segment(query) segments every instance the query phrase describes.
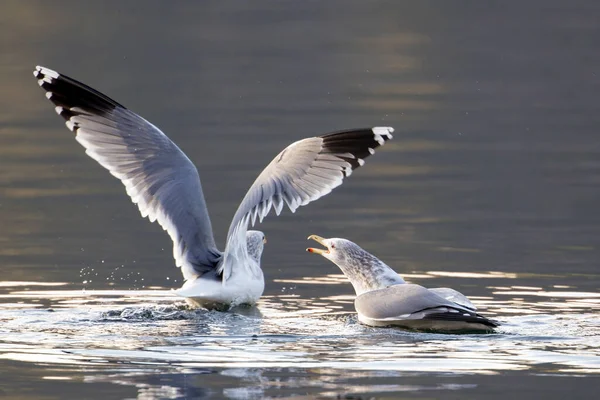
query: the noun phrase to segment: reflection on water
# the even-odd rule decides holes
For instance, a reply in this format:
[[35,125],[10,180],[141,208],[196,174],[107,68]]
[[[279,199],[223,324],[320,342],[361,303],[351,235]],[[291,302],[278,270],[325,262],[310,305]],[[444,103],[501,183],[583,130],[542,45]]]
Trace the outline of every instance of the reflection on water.
[[[595,315],[600,309],[598,293],[578,292],[576,286],[558,290],[551,285],[533,286],[512,285],[519,276],[478,273],[472,275],[487,291],[487,295],[471,298],[484,314],[492,315],[504,323],[494,335],[448,335],[408,332],[392,329],[366,327],[358,323],[354,314],[351,295],[336,295],[308,298],[292,293],[266,296],[256,308],[240,308],[231,313],[191,309],[169,290],[108,291],[59,289],[39,290],[34,282],[22,290],[22,281],[4,285],[0,297],[0,359],[51,366],[53,372],[44,376],[45,380],[76,379],[134,388],[138,398],[182,398],[186,396],[240,398],[259,398],[275,392],[285,396],[286,391],[305,390],[320,396],[368,393],[471,390],[477,385],[465,381],[469,375],[496,375],[503,371],[524,371],[541,376],[556,374],[600,374],[600,321]],[[349,285],[338,274],[294,280],[295,285]],[[436,287],[440,276],[434,272],[417,275]],[[445,375],[441,381],[424,383],[418,379],[432,373]],[[410,384],[398,383],[398,379],[406,374],[413,378]],[[463,273],[456,272],[456,283],[465,278]],[[209,386],[203,377],[212,376]]]

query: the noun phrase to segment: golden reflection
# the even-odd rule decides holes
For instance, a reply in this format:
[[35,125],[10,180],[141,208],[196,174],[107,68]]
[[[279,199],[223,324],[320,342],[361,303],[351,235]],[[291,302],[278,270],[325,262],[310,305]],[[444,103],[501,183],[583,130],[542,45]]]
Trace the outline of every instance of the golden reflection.
[[26,287],[33,286],[64,286],[69,284],[65,282],[43,282],[21,281],[0,281],[0,287],[15,287],[28,286]]
[[600,298],[600,293],[590,292],[583,292],[551,291],[537,290],[527,291],[514,291],[497,291],[492,293],[499,295],[509,295],[513,296],[518,295],[523,295],[543,297],[568,298],[583,298],[587,299],[592,298]]
[[258,305],[263,315],[274,320],[281,319],[291,319],[306,315],[319,316],[327,315],[331,316],[336,315],[347,314],[349,311],[339,311],[345,308],[339,305],[340,301],[334,301],[329,298],[321,298],[318,300],[299,297],[281,296],[267,296],[262,297]]
[[561,373],[576,374],[580,374],[584,375],[593,374],[598,374],[599,372],[597,368],[588,368],[590,369],[582,368],[577,368],[565,369],[561,368],[556,371]]
[[17,291],[13,291],[7,294],[0,294],[0,299],[22,299],[27,300],[46,299],[58,302],[53,307],[63,307],[68,308],[74,305],[99,304],[100,303],[113,304],[116,302],[122,303],[157,302],[181,302],[185,301],[181,297],[176,295],[172,290],[93,290],[81,289],[79,290],[53,290],[41,291],[37,290]]
[[600,300],[599,298],[591,299],[578,299],[576,298],[569,301],[570,303],[574,303],[589,307],[595,307],[600,304]]
[[540,287],[521,286],[520,286],[511,286],[511,289],[522,290],[542,290],[542,288]]
[[347,278],[342,274],[329,274],[324,276],[308,277],[303,277],[299,279],[274,279],[273,282],[284,283],[309,284],[326,285],[330,285],[344,283],[348,282]]
[[0,304],[0,309],[14,309],[16,310],[27,309],[37,308],[44,307],[40,304],[25,304],[21,302],[17,303],[6,303],[4,302]]
[[[349,282],[345,275],[341,274],[328,274],[324,276],[318,276],[304,277],[297,279],[273,279],[273,282],[281,283],[296,284],[305,284],[328,285],[348,284]],[[407,279],[423,279],[434,278],[435,275],[422,274],[416,273],[403,273],[402,276]]]
[[72,378],[71,377],[63,376],[43,376],[42,379],[47,380],[72,380]]
[[438,277],[466,278],[484,278],[488,279],[491,278],[498,279],[496,278],[512,279],[517,279],[517,274],[513,273],[509,273],[496,271],[482,272],[463,272],[441,271],[428,271],[427,274]]
[[2,353],[0,348],[0,359],[37,363],[60,364],[74,365],[83,364],[93,364],[93,360],[88,357],[83,357],[72,354],[68,354],[61,350],[43,349],[36,347],[25,347],[15,346],[14,351]]
[[343,303],[348,304],[352,304],[355,298],[355,295],[334,295],[336,296],[331,296],[323,297],[323,299],[326,299],[335,302]]

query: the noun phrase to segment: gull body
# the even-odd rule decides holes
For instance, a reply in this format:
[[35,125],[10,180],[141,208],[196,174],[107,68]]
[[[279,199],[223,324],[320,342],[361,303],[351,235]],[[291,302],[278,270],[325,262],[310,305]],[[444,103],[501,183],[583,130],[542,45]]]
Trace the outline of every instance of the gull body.
[[427,289],[419,285],[407,283],[389,266],[351,241],[341,238],[323,238],[317,235],[308,236],[322,245],[327,249],[307,248],[309,252],[319,254],[336,264],[350,281],[356,292],[355,307],[360,322],[372,326],[396,326],[408,329],[444,332],[489,332],[500,324],[475,313],[476,307],[463,295],[455,290],[448,288]]
[[380,127],[341,131],[308,138],[294,142],[277,155],[258,177],[245,195],[234,216],[229,228],[224,251],[219,250],[215,243],[210,219],[197,169],[187,156],[157,127],[102,93],[82,83],[50,69],[38,66],[33,73],[39,84],[46,92],[46,96],[55,106],[56,113],[64,118],[67,128],[75,133],[75,139],[86,149],[86,153],[123,183],[127,193],[138,207],[142,216],[158,222],[172,239],[175,264],[181,268],[185,283],[176,293],[186,298],[191,304],[203,307],[223,309],[242,304],[254,304],[264,292],[264,279],[260,264],[265,238],[263,232],[248,230],[248,226],[262,220],[273,208],[278,216],[285,204],[292,211],[329,193],[357,168],[364,164],[364,159],[391,138],[392,128]]
[[259,299],[264,290],[264,279],[263,272],[260,266],[260,260],[266,240],[263,232],[251,230],[247,232],[248,256],[245,261],[245,268],[234,268],[229,278],[224,284],[223,279],[216,275],[216,271],[210,271],[198,278],[186,280],[182,287],[174,292],[185,298],[189,304],[200,307],[220,310],[224,310],[237,305],[252,305]]

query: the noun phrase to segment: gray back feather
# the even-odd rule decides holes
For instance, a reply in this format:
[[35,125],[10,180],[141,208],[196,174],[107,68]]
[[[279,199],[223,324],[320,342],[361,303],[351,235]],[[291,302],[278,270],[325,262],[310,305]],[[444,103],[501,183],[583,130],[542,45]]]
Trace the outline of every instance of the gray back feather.
[[453,289],[449,288],[429,288],[428,290],[437,294],[445,299],[455,303],[466,308],[474,311],[478,308],[465,296],[461,293]]
[[355,300],[355,307],[358,312],[372,319],[384,319],[405,316],[421,311],[425,309],[443,306],[460,309],[455,303],[451,302],[419,285],[406,283],[368,292],[358,296]]

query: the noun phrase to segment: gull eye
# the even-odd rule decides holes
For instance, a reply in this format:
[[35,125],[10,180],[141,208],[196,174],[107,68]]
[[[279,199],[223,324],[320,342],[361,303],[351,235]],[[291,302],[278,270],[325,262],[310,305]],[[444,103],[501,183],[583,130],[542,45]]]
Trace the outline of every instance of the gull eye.
[[333,244],[331,244],[331,248],[335,248],[335,245]]

